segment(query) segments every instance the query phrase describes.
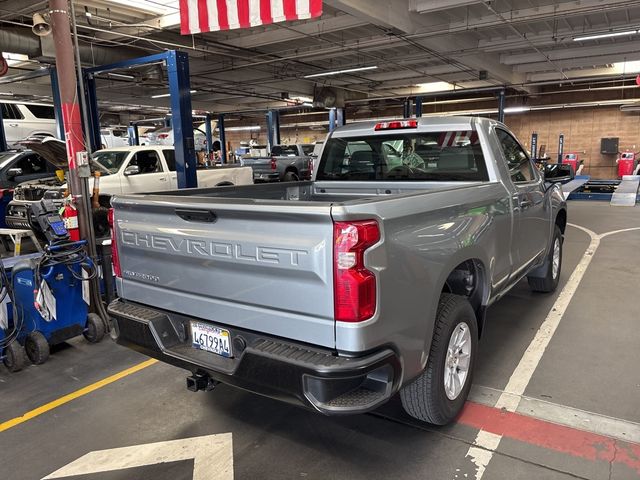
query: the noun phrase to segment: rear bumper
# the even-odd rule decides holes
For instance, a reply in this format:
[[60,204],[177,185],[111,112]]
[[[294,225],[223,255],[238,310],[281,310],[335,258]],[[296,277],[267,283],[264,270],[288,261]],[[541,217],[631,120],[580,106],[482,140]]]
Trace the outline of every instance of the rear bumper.
[[253,176],[254,181],[263,182],[276,182],[280,180],[279,172],[274,172],[270,171],[266,172],[262,171],[255,171],[254,169]]
[[215,380],[273,398],[311,408],[328,415],[361,413],[374,409],[389,399],[398,389],[401,376],[401,361],[392,349],[384,348],[358,356],[339,355],[331,351],[222,325],[215,325],[230,331],[234,358],[227,358],[191,347],[190,324],[191,320],[204,321],[175,313],[162,311],[119,299],[110,304],[108,310],[114,321],[114,327],[118,343],[170,364],[189,370],[198,375],[207,375]]

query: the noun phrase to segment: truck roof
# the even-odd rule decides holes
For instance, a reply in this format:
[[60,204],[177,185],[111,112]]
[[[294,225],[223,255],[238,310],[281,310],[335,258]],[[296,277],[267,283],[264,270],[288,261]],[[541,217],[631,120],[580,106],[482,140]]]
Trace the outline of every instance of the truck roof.
[[[442,128],[448,130],[457,129],[461,130],[470,128],[476,124],[482,122],[491,122],[491,120],[484,118],[464,116],[432,116],[410,119],[418,121],[418,128],[423,127],[430,129]],[[357,134],[369,134],[373,132],[376,124],[390,121],[394,119],[384,119],[386,120],[368,121],[350,123],[344,126],[336,128],[333,133],[333,136],[340,136],[344,134],[349,136]],[[401,117],[394,120],[403,120]]]

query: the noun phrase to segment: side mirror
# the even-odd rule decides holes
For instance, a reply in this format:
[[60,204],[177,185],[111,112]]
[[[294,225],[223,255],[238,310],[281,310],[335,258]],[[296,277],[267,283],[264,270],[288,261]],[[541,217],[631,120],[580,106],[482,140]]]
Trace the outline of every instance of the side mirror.
[[574,179],[575,173],[572,166],[568,164],[546,164],[544,171],[544,178],[546,182],[555,183],[566,182]]
[[130,165],[125,169],[124,174],[126,176],[128,176],[140,174],[140,167],[137,165]]
[[23,175],[23,172],[21,168],[14,167],[7,170],[6,176],[11,179]]

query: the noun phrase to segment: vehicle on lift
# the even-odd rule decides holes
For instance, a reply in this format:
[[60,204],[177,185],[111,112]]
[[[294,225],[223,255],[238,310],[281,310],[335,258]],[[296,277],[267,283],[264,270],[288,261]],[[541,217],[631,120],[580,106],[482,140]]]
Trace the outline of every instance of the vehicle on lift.
[[[110,195],[171,190],[177,188],[177,175],[174,148],[165,146],[134,146],[101,150],[93,154],[93,161],[101,172],[100,187],[101,205],[108,205]],[[13,200],[8,204],[6,220],[8,226],[16,228],[31,228],[33,223],[29,216],[29,208],[31,204],[43,198],[62,199],[67,187],[65,182],[55,176],[21,184],[15,188]],[[234,166],[220,166],[207,169],[197,169],[198,184],[202,187],[211,187],[253,184],[251,169]],[[60,168],[66,170],[66,148],[64,143],[56,139],[46,139],[40,142],[31,142],[31,147]],[[94,186],[90,180],[90,190]]]
[[[567,210],[558,181],[572,178],[566,165],[549,165],[543,178],[516,137],[502,124],[485,118],[436,117],[413,120],[353,124],[336,129],[327,139],[312,182],[267,185],[114,197],[111,214],[116,278],[119,299],[109,305],[118,342],[166,362],[193,371],[186,383],[190,390],[212,389],[218,381],[331,414],[360,413],[374,409],[399,392],[405,409],[412,417],[436,424],[447,424],[458,414],[468,396],[487,308],[525,277],[534,291],[551,293],[559,283]],[[408,153],[398,160],[397,151]]]
[[0,103],[7,145],[12,148],[18,146],[19,142],[30,137],[55,137],[57,132],[56,130],[55,113],[54,107],[50,105],[35,103],[20,103],[8,101]]
[[254,181],[259,182],[273,182],[282,181],[287,182],[310,179],[313,170],[311,157],[314,150],[314,144],[294,144],[290,145],[273,145],[270,156],[255,156],[253,153],[260,150],[254,148],[250,150],[249,155],[242,156],[240,161],[241,165],[249,166],[253,169]]
[[[151,132],[147,133],[147,143],[150,145],[155,145],[174,146],[174,142],[173,129],[170,127],[164,127]],[[194,143],[196,152],[206,150],[206,135],[204,131],[200,129],[194,128]],[[213,145],[212,149],[216,151],[220,150],[220,141],[216,137],[211,140]]]
[[109,148],[124,147],[129,146],[128,132],[126,127],[103,127],[100,129],[101,147],[103,149]]

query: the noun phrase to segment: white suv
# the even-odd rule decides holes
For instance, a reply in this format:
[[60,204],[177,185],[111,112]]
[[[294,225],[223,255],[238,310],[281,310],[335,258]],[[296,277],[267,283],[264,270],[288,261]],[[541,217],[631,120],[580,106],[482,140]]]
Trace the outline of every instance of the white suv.
[[33,136],[56,136],[56,127],[54,107],[50,105],[33,103],[24,103],[4,102],[0,104],[1,108],[7,144],[10,148],[17,145],[20,141]]

